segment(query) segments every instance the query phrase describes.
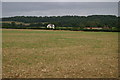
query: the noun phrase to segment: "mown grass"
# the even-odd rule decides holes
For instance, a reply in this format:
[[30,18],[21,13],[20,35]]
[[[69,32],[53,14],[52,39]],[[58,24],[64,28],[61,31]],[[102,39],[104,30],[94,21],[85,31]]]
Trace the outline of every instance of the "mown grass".
[[90,32],[70,31],[64,31],[34,30],[27,30],[7,29],[3,29],[3,39],[2,43],[3,47],[3,78],[11,78],[9,77],[16,78],[100,78],[105,78],[109,77],[110,78],[114,78],[118,76],[118,55],[117,57],[118,49],[118,33],[114,32]]

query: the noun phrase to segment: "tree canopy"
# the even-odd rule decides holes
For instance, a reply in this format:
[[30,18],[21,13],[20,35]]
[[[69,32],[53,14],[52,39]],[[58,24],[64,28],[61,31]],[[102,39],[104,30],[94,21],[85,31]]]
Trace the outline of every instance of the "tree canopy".
[[[19,22],[30,23],[29,27],[30,26],[33,27],[37,26],[35,27],[43,27],[44,25],[44,28],[47,24],[52,23],[50,24],[55,24],[56,27],[81,27],[79,28],[88,27],[110,27],[110,28],[114,27],[118,27],[118,17],[114,15],[98,15],[82,16],[72,16],[69,15],[65,16],[42,16],[44,17],[40,16],[39,17],[35,16],[22,16],[6,17],[2,18],[2,21],[15,21]],[[12,23],[13,26],[16,24]]]

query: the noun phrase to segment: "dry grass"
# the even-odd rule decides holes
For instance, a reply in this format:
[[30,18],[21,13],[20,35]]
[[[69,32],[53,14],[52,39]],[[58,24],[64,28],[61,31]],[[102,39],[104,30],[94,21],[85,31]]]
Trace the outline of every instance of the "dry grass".
[[118,50],[118,36],[117,38],[118,33],[106,32],[82,32],[76,31],[78,32],[72,31],[50,31],[32,30],[14,30],[10,29],[10,30],[3,29],[3,42],[2,40],[3,48],[3,78],[114,78],[118,76],[118,58],[117,54]]
[[4,21],[0,22],[1,23],[10,23],[15,22],[16,24],[20,24],[29,25],[31,23],[26,23],[14,21]]

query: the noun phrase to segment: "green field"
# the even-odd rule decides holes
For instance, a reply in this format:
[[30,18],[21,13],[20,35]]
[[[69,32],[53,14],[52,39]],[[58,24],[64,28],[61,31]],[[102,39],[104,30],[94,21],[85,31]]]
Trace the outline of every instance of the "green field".
[[71,31],[62,31],[42,30],[27,30],[7,29],[3,29],[2,32],[2,49],[3,55],[2,53],[3,59],[3,78],[113,78],[118,77],[118,33],[116,32],[91,32]]

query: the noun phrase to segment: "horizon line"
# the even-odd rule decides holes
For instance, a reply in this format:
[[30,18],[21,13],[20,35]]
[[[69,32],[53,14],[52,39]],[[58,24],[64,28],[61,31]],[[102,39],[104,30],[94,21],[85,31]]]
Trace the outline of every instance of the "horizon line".
[[24,16],[25,17],[56,17],[61,16],[59,17],[66,16],[82,16],[86,17],[91,16],[114,16],[118,17],[118,15],[116,15],[112,14],[114,15],[110,14],[106,15],[108,14],[101,14],[99,15],[55,15],[51,16],[53,15],[49,16],[37,16],[31,15],[33,16],[28,15],[24,15],[16,16],[5,16],[3,17],[2,15],[2,18],[11,17],[20,17]]

